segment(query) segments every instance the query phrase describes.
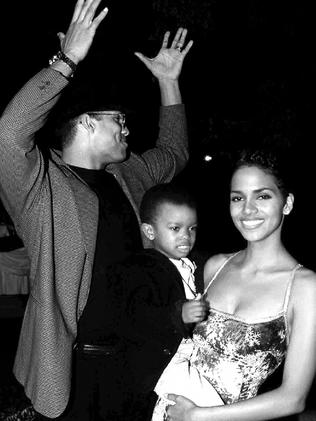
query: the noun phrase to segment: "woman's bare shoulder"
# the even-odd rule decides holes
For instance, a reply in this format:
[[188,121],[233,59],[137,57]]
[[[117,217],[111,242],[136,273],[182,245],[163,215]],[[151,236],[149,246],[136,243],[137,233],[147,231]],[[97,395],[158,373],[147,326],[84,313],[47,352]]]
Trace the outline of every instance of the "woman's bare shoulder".
[[316,272],[304,266],[302,266],[296,271],[295,276],[294,285],[298,288],[309,290],[312,292],[312,291],[316,290]]
[[206,262],[204,268],[204,279],[211,279],[223,264],[232,256],[237,253],[233,252],[235,253],[222,253],[211,256]]
[[307,307],[308,303],[316,308],[316,273],[312,270],[303,266],[296,271],[294,281],[293,283],[292,298],[296,304],[300,308],[303,302]]

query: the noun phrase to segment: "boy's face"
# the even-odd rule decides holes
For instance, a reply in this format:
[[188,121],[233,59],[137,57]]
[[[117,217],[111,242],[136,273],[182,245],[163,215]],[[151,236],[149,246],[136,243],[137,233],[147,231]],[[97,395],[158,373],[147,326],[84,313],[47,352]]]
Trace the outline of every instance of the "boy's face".
[[197,222],[197,215],[196,210],[191,208],[186,205],[176,205],[169,203],[164,203],[159,206],[157,213],[155,222],[150,225],[151,229],[151,237],[149,237],[152,241],[154,248],[170,258],[179,259],[187,256],[194,246],[196,238]]

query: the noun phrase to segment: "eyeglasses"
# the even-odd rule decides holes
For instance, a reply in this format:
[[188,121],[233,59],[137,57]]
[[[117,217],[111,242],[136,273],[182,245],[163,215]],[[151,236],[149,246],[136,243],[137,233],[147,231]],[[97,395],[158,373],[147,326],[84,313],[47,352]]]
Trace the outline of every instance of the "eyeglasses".
[[114,117],[123,128],[125,126],[126,118],[125,114],[120,112],[114,111],[88,111],[87,114],[92,115],[106,115]]

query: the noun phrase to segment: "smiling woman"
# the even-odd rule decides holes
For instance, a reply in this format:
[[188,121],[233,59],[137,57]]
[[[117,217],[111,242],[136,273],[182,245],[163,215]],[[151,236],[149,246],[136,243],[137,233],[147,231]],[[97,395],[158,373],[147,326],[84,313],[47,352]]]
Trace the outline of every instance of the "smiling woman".
[[281,177],[275,170],[274,164],[275,162],[267,157],[265,163],[258,161],[259,157],[262,161],[262,155],[256,154],[239,159],[231,181],[231,192],[230,211],[232,219],[236,227],[246,240],[259,239],[263,236],[268,236],[274,232],[276,236],[281,234],[281,226],[285,215],[289,214],[293,207],[294,197],[285,186]]
[[[202,379],[210,383],[226,405],[220,405],[215,401],[207,407],[199,407],[197,403],[171,392],[168,397],[177,403],[167,408],[169,419],[176,421],[210,420],[217,421],[228,420],[233,421],[250,419],[254,421],[273,419],[303,412],[315,373],[316,362],[316,274],[298,263],[282,244],[281,235],[284,219],[293,210],[294,196],[275,156],[264,151],[249,152],[244,151],[236,163],[231,180],[230,211],[233,222],[247,243],[246,248],[237,252],[212,256],[204,267],[205,299],[211,304],[207,319],[198,324],[193,333],[194,348],[189,360],[190,366],[199,372]],[[284,362],[283,378],[280,386],[257,396],[259,388],[270,375]]]

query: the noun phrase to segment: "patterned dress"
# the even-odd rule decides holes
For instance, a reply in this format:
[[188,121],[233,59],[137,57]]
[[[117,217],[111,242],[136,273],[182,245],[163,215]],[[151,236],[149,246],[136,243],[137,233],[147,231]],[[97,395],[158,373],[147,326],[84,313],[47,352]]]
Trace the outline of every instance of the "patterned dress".
[[[266,379],[274,372],[284,359],[288,344],[288,331],[287,310],[292,284],[296,271],[302,266],[298,264],[292,271],[288,283],[281,312],[275,316],[249,322],[230,314],[211,308],[207,319],[196,326],[193,337],[194,347],[190,362],[212,385],[226,405],[256,396],[259,388]],[[206,292],[218,274],[233,255],[225,261],[208,285]]]
[[[212,406],[224,404],[229,404],[256,396],[259,388],[266,379],[274,372],[284,359],[288,344],[288,332],[287,309],[292,285],[296,271],[302,266],[298,264],[292,271],[287,286],[282,309],[278,315],[250,322],[230,314],[211,308],[207,319],[196,326],[193,335],[193,347],[191,353],[177,370],[168,373],[174,384],[164,384],[165,392],[181,394],[192,400],[199,406]],[[159,416],[153,417],[154,421],[166,420],[166,414],[162,415],[162,399],[159,398],[156,405],[160,407]],[[235,255],[231,255],[224,263],[215,274],[206,289],[205,294],[212,283],[226,264]],[[204,400],[209,402],[203,404],[194,399],[194,395]],[[178,383],[178,390],[182,389],[183,393],[178,392],[174,383]]]

